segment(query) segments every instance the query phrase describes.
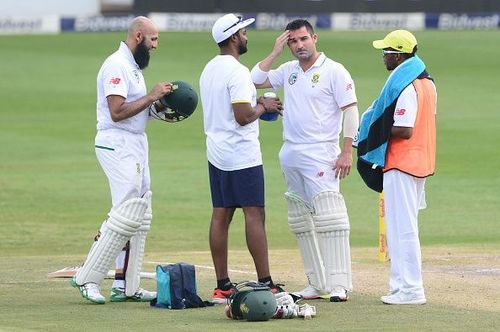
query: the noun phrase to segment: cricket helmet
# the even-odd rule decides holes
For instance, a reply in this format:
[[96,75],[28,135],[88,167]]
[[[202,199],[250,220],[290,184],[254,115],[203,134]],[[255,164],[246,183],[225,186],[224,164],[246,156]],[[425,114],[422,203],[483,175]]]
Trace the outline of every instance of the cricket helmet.
[[186,82],[178,80],[180,81],[173,81],[173,91],[161,98],[160,101],[167,109],[164,113],[167,121],[172,122],[176,122],[181,121],[189,117],[196,109],[198,102],[198,95],[191,85]]
[[250,281],[246,281],[236,285],[236,289],[229,299],[231,311],[233,319],[245,319],[248,321],[267,321],[273,316],[276,310],[277,306],[276,300],[274,295],[271,291],[269,287],[264,284]]

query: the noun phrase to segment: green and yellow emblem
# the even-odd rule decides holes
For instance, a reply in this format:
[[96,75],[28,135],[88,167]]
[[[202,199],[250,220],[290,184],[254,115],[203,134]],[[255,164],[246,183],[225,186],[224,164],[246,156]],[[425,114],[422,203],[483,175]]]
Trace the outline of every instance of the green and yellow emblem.
[[315,84],[319,82],[320,74],[318,73],[314,73],[316,74],[313,74],[311,81],[314,85]]

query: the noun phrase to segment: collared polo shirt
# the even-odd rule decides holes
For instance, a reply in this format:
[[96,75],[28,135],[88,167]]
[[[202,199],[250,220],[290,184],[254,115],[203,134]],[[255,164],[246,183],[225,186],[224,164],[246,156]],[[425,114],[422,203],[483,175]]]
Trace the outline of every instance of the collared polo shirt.
[[139,68],[128,46],[123,42],[121,42],[118,50],[106,59],[100,69],[97,76],[97,130],[103,130],[112,128],[125,130],[134,133],[144,133],[148,119],[149,113],[147,109],[130,118],[115,123],[111,118],[110,112],[107,101],[107,97],[111,95],[116,95],[124,97],[126,102],[132,102],[141,98],[147,94],[146,86],[142,72]]
[[300,66],[298,60],[286,62],[274,70],[269,71],[268,77],[273,89],[284,87],[284,105],[283,128],[285,141],[297,144],[307,144],[323,142],[333,142],[338,144],[340,133],[342,129],[342,113],[341,108],[357,101],[354,83],[349,73],[343,65],[328,58],[322,52],[313,66],[304,72]]

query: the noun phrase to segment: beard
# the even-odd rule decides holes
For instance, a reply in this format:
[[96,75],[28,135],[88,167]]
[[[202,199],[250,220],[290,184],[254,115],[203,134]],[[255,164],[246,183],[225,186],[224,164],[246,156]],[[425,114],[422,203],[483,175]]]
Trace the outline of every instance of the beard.
[[133,52],[133,56],[137,64],[141,70],[147,67],[149,63],[150,57],[149,51],[145,44],[144,39],[138,45],[134,53]]
[[238,48],[238,54],[240,55],[245,54],[248,50],[246,45],[242,44],[240,44]]
[[396,67],[391,65],[386,65],[386,69],[389,71],[393,71]]
[[313,56],[313,52],[306,49],[305,50],[295,51],[294,54],[295,57],[300,60],[308,60]]
[[238,36],[240,42],[238,46],[238,54],[240,55],[244,54],[248,51],[247,47],[247,43]]
[[387,70],[389,71],[393,71],[397,66],[397,65],[393,63],[389,63],[385,62],[384,64],[385,64]]

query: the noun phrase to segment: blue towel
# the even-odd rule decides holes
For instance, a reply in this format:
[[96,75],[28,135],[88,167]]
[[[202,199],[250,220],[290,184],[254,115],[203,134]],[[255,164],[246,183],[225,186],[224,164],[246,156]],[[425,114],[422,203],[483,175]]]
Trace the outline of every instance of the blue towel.
[[360,123],[360,127],[357,139],[358,158],[370,164],[372,168],[384,168],[387,146],[390,135],[390,131],[393,124],[393,116],[396,102],[401,92],[425,70],[425,65],[419,57],[415,55],[402,63],[391,73],[381,91],[379,96],[362,116]]

